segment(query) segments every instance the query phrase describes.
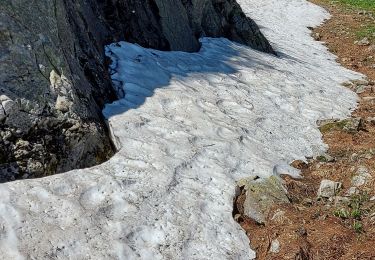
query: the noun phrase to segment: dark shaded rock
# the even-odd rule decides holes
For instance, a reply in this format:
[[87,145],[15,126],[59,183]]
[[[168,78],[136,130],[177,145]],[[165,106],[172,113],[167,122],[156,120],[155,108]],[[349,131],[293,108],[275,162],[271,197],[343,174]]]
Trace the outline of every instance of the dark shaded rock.
[[245,16],[240,6],[233,0],[149,0],[145,1],[133,0],[106,0],[100,1],[104,17],[108,22],[111,33],[117,39],[125,39],[130,42],[138,43],[144,47],[147,47],[164,50],[178,50],[192,52],[198,50],[200,46],[198,40],[201,36],[214,37],[226,37],[234,41],[251,46],[256,49],[267,52],[273,52],[272,47],[261,33],[258,27],[253,20]]
[[23,178],[39,177],[70,170],[76,168],[88,167],[102,162],[110,157],[114,151],[101,110],[105,103],[112,101],[116,98],[107,69],[108,62],[104,54],[104,46],[114,41],[126,40],[148,47],[164,50],[198,51],[199,47],[198,38],[202,36],[220,37],[224,36],[241,43],[247,44],[259,50],[273,52],[271,47],[254,22],[243,14],[239,5],[233,0],[84,0],[80,1],[54,0],[29,1],[24,0],[1,0],[0,5],[0,182]]

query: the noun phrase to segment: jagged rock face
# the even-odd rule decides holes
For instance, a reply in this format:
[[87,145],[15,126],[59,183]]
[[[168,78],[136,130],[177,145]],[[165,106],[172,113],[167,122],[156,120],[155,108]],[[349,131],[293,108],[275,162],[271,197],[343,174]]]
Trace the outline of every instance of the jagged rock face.
[[216,37],[226,37],[237,42],[245,44],[262,51],[273,52],[272,48],[266,39],[260,32],[258,26],[249,18],[245,16],[240,7],[235,0],[149,0],[145,1],[131,0],[106,0],[101,2],[104,16],[110,26],[112,34],[119,39],[125,38],[127,41],[134,42],[146,47],[164,50],[168,50],[197,51],[200,46],[198,40],[201,36]]
[[102,48],[109,35],[104,22],[100,20],[97,10],[93,9],[96,5],[88,1],[52,1],[2,0],[0,4],[0,115],[0,182],[19,178],[43,176],[76,168],[91,166],[106,160],[113,152],[101,112],[103,104],[115,98],[108,73],[104,65],[105,57]]
[[39,1],[17,0],[1,0],[0,5],[0,182],[21,178],[40,177],[77,168],[88,167],[101,162],[110,157],[114,151],[110,141],[106,125],[101,113],[104,104],[116,98],[107,70],[104,52],[104,45],[113,41],[126,40],[148,47],[164,50],[198,51],[199,47],[198,38],[202,36],[218,37],[223,36],[263,51],[272,52],[272,48],[263,36],[254,22],[243,14],[238,4],[233,0],[101,0],[63,1],[47,0]]

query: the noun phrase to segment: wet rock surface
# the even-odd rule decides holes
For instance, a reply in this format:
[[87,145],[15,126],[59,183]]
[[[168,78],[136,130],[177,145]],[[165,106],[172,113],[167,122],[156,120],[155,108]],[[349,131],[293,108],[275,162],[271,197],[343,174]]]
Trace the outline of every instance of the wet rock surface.
[[272,52],[272,48],[251,19],[246,17],[237,3],[231,0],[221,1],[214,0],[178,1],[163,0],[151,1],[119,0],[51,1],[4,0],[0,2],[0,182],[23,178],[40,177],[79,168],[88,167],[102,162],[109,158],[114,152],[101,111],[105,103],[113,101],[116,97],[107,70],[107,61],[104,54],[104,45],[117,40],[127,40],[148,47],[165,50],[195,51],[199,49],[198,38],[202,36],[225,36],[236,41],[250,45],[259,50]]

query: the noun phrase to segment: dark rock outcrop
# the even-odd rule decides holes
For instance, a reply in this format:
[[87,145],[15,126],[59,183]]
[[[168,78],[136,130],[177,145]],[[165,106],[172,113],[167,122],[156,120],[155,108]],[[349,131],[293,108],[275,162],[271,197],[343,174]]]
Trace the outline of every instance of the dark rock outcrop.
[[168,50],[197,51],[200,47],[198,39],[203,36],[212,37],[226,37],[237,42],[248,45],[256,49],[267,52],[273,52],[272,48],[255,23],[243,13],[241,7],[237,4],[235,0],[147,0],[143,1],[135,0],[106,0],[100,1],[103,11],[103,15],[107,21],[112,35],[118,39],[126,39],[127,41],[137,43],[143,46],[163,50]]
[[106,59],[104,53],[104,45],[116,40],[126,40],[148,47],[164,50],[198,51],[199,47],[198,38],[202,36],[218,37],[223,36],[266,52],[274,52],[254,22],[243,14],[239,5],[233,0],[84,0],[80,1],[56,0],[29,1],[25,0],[1,0],[0,5],[0,182],[21,178],[40,177],[77,168],[88,167],[102,162],[110,157],[114,151],[101,110],[104,104],[116,98],[106,66]]
[[51,0],[37,1],[15,0],[1,0],[0,5],[0,95],[1,102],[0,115],[0,181],[7,181],[15,178],[38,177],[82,167],[92,166],[109,158],[113,151],[101,113],[101,109],[105,103],[115,99],[115,95],[105,66],[104,45],[110,38],[104,21],[99,19],[99,13],[94,2],[86,1],[55,1]]

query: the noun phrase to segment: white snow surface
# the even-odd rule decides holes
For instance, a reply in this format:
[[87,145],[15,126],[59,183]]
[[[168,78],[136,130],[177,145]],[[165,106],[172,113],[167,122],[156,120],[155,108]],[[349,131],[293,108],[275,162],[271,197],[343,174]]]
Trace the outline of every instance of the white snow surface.
[[247,259],[256,257],[250,248],[248,238],[231,216],[236,183],[239,179],[255,175],[262,177],[288,172],[296,174],[288,165],[291,161],[322,153],[326,149],[316,125],[318,119],[347,117],[356,105],[357,96],[339,84],[344,81],[362,76],[339,66],[325,47],[311,38],[307,26],[316,26],[329,16],[324,10],[303,0],[239,0],[247,15],[254,18],[279,54],[278,58],[223,39],[202,38],[202,50],[198,53],[164,52],[146,49],[125,42],[108,46],[107,53],[113,60],[113,81],[127,93],[124,98],[106,106],[104,112],[119,150],[113,158],[102,165],[35,180],[25,180],[0,185],[0,259]]

